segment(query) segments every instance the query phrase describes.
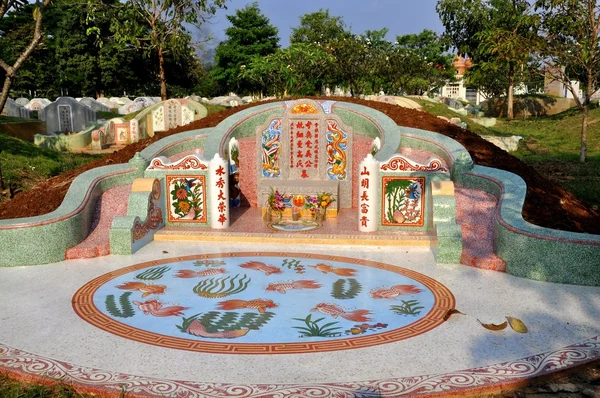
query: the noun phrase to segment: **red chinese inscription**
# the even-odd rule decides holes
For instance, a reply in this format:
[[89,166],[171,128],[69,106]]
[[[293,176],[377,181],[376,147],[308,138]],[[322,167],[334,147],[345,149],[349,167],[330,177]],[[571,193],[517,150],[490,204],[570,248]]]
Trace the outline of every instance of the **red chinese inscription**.
[[289,161],[290,168],[295,168],[302,169],[301,174],[301,178],[309,178],[307,171],[308,168],[318,168],[319,157],[318,154],[319,147],[318,136],[318,127],[319,123],[311,120],[306,121],[292,120],[290,124],[290,163]]

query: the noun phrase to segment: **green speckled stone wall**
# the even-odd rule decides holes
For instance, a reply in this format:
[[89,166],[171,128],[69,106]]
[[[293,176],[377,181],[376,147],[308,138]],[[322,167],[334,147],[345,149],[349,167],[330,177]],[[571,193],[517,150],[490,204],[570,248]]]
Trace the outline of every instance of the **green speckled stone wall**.
[[500,205],[500,215],[495,222],[495,251],[506,263],[506,272],[518,276],[543,281],[562,283],[600,286],[600,236],[548,229],[526,222],[521,215],[526,191],[526,184],[518,175],[501,170],[476,165],[471,172],[461,175],[458,182],[468,187],[484,190],[500,199],[504,187],[504,195]]
[[137,177],[141,176],[142,171],[131,169],[129,164],[122,164],[93,169],[86,172],[77,177],[72,184],[61,206],[53,212],[45,215],[20,219],[4,220],[0,221],[0,266],[18,266],[44,264],[64,260],[66,250],[78,244],[85,239],[88,235],[96,202],[103,192],[113,187],[130,183]]

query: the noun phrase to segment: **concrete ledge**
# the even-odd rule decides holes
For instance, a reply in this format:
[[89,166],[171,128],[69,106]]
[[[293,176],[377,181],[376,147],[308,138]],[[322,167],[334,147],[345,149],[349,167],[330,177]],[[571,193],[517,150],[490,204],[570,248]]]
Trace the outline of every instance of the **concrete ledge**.
[[110,242],[111,254],[130,255],[152,241],[156,232],[165,225],[165,201],[163,197],[164,187],[164,180],[152,178],[139,178],[133,181],[132,191],[128,199],[127,216],[115,217],[111,226],[110,233]]
[[141,170],[132,169],[129,164],[120,164],[92,169],[75,178],[61,205],[53,212],[40,216],[7,220],[0,220],[0,266],[17,266],[42,264],[64,260],[66,250],[77,245],[88,236],[95,204],[97,200],[106,190],[119,185],[129,184]]
[[436,232],[437,236],[432,246],[432,247],[437,263],[444,264],[459,264],[462,253],[462,234],[460,225],[452,223],[440,223],[436,225]]
[[34,144],[39,147],[60,151],[71,151],[88,147],[92,142],[92,132],[101,126],[97,124],[93,124],[80,132],[70,134],[46,135],[36,134],[34,137]]
[[463,175],[458,182],[472,188],[481,189],[499,198],[499,208],[497,212],[494,229],[495,235],[495,251],[506,263],[506,271],[513,275],[536,280],[561,283],[600,286],[600,235],[595,235],[562,231],[541,227],[525,221],[522,216],[522,211],[526,193],[526,184],[518,175],[505,171],[476,165],[472,171]]

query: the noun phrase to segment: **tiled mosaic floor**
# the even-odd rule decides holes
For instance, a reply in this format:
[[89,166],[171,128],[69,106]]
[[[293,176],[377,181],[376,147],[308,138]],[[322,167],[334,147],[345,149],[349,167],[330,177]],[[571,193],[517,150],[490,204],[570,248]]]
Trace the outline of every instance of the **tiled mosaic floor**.
[[[428,248],[402,247],[331,246],[279,244],[154,242],[132,256],[74,260],[49,265],[0,269],[0,368],[18,375],[63,378],[89,390],[117,397],[123,387],[133,395],[208,397],[335,396],[391,397],[406,394],[441,394],[471,391],[502,386],[600,358],[600,288],[541,283],[464,266],[437,266]],[[295,328],[294,318],[305,319],[308,314],[327,323],[338,322],[344,335],[327,337],[322,344],[333,346],[416,327],[416,331],[400,339],[328,351],[317,349],[300,353],[250,354],[215,353],[246,343],[269,348],[298,344],[304,330]],[[241,273],[253,279],[254,286],[235,296],[204,298],[199,294],[225,294],[202,284],[202,280]],[[519,318],[528,326],[528,333],[518,333],[509,328],[494,333],[481,327],[480,323],[501,323],[507,315]],[[442,308],[437,293],[455,301],[455,307],[467,315],[454,314],[445,322],[432,313]],[[244,315],[253,328],[247,327],[246,342],[234,337],[202,337],[202,333],[236,332]],[[418,300],[422,314],[399,316],[390,306],[402,307],[403,301]],[[213,328],[222,318],[201,317],[208,312],[239,312],[238,317]],[[227,274],[175,278],[222,267]],[[213,343],[212,352],[188,349],[190,342]],[[345,294],[351,294],[351,278],[363,287],[354,299],[340,299]],[[273,307],[249,304],[254,299],[273,300]],[[197,313],[203,313],[181,330],[176,327]],[[260,325],[259,316],[271,312],[276,315]],[[415,287],[398,295],[397,284]],[[419,322],[431,322],[424,333],[419,333]],[[347,280],[343,288],[333,289],[337,279]],[[363,316],[371,319],[363,322],[344,318],[343,313],[350,318]],[[121,299],[126,292],[134,316]],[[143,342],[144,333],[152,333],[152,344]],[[163,344],[171,332],[175,346]],[[284,259],[301,261],[287,268]],[[283,272],[267,275],[270,266]],[[268,289],[270,283],[284,283],[277,288]],[[337,304],[341,310],[318,305]],[[316,336],[308,344],[321,344]],[[300,279],[315,283],[293,284]],[[316,268],[321,262],[333,268]],[[360,332],[363,323],[373,327]],[[155,286],[166,285],[164,294]],[[206,260],[225,261],[225,265],[214,263]],[[359,329],[355,337],[351,334],[354,327]],[[162,273],[164,279],[151,279]],[[127,282],[145,283],[134,286]]]
[[392,265],[343,257],[301,253],[267,253],[244,252],[200,255],[152,261],[134,265],[101,276],[84,285],[73,297],[73,309],[87,322],[113,334],[145,343],[170,348],[210,353],[275,354],[289,354],[361,348],[403,340],[426,332],[441,324],[449,310],[454,309],[454,297],[448,289],[433,279],[419,273]]

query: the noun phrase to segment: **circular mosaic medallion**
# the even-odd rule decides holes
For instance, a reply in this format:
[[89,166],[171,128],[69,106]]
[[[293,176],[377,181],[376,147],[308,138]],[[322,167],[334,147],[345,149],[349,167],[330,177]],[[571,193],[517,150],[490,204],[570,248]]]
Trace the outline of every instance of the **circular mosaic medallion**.
[[108,273],[89,282],[77,291],[73,298],[73,308],[80,317],[99,328],[122,337],[164,347],[211,353],[273,354],[320,352],[367,347],[406,339],[426,332],[441,324],[445,315],[456,304],[453,295],[446,287],[428,276],[396,266],[369,261],[336,256],[290,253],[221,253],[172,258],[137,264]]
[[297,221],[287,220],[276,222],[268,224],[269,228],[279,231],[290,232],[301,232],[313,230],[320,228],[322,224],[318,222],[310,220],[301,220]]

